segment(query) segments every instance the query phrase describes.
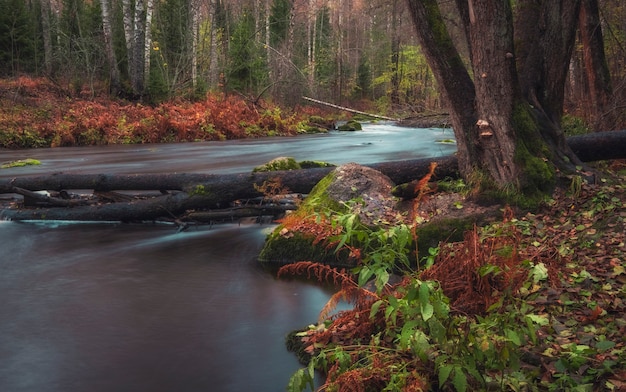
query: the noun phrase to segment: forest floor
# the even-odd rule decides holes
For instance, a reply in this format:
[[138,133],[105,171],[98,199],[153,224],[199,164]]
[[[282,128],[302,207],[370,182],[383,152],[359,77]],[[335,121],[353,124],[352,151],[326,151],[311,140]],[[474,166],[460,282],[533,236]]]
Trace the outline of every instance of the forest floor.
[[[321,355],[312,363],[327,363],[329,389],[351,385],[357,390],[389,386],[396,380],[406,390],[416,390],[427,385],[429,390],[476,390],[488,387],[492,390],[535,390],[626,391],[626,161],[615,161],[599,165],[608,176],[597,184],[577,183],[569,189],[557,189],[551,200],[536,211],[515,216],[513,212],[504,210],[504,221],[468,232],[464,242],[441,244],[434,266],[392,288],[393,301],[372,293],[347,295],[355,304],[355,308],[335,315],[322,328],[319,324],[296,334],[301,343],[289,343],[303,361]],[[414,286],[428,280],[437,281],[449,300],[450,316],[437,318],[438,303],[431,291],[430,298],[422,296],[422,291],[412,299],[406,299]],[[450,337],[457,347],[452,349],[437,341],[438,329],[433,325],[443,325],[448,332],[459,328],[467,333],[466,338]],[[421,324],[426,303],[433,303],[435,312],[428,323]],[[397,325],[394,314],[404,301],[408,301],[409,307],[398,314]],[[449,320],[475,320],[461,327]],[[297,373],[292,380],[296,385],[307,377]],[[418,325],[421,332],[413,334],[407,324]],[[411,310],[419,315],[417,320],[410,317]],[[460,200],[471,214],[471,205]],[[288,267],[287,271],[295,273],[298,267]],[[429,364],[422,362],[425,357],[431,358]],[[418,335],[427,340],[412,340]]]

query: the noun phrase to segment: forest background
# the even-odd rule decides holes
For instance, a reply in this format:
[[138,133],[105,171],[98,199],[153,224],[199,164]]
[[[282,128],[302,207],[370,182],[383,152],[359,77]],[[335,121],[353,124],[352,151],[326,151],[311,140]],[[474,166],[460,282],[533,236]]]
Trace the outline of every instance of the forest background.
[[[0,65],[3,133],[0,142],[1,147],[26,147],[89,144],[209,140],[305,132],[311,116],[320,112],[302,108],[302,96],[402,118],[446,111],[437,86],[418,44],[405,1],[313,0],[0,0]],[[589,45],[581,34],[571,60],[567,85],[564,127],[576,131],[624,129],[626,102],[626,5],[618,0],[592,0],[598,7],[596,32],[601,32],[605,77],[589,60]],[[611,98],[598,109],[593,90],[599,76],[604,78]],[[441,1],[452,34],[462,34],[453,13],[454,1]],[[610,124],[600,120],[611,117]]]

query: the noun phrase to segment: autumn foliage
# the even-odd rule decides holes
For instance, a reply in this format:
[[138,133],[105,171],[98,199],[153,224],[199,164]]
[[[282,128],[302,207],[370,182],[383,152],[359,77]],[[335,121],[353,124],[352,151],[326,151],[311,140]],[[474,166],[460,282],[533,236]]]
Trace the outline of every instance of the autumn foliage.
[[[209,94],[201,101],[174,101],[161,103],[155,106],[121,100],[113,100],[107,96],[83,98],[80,94],[76,97],[65,89],[44,78],[20,78],[0,80],[0,147],[12,148],[143,143],[179,142],[240,139],[264,136],[287,136],[303,132],[308,118],[306,114],[287,113],[280,108],[264,102],[251,103],[238,96],[219,94]],[[307,111],[319,114],[314,108]]]

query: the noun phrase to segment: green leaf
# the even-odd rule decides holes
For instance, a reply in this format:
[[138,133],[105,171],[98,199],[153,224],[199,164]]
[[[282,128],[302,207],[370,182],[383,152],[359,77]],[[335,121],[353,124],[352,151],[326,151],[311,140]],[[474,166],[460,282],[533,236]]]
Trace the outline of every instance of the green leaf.
[[454,367],[451,365],[446,365],[439,368],[438,377],[439,385],[440,389],[443,385],[448,379]]
[[468,385],[466,376],[461,367],[457,366],[456,366],[454,370],[454,376],[452,382],[457,392],[464,392],[468,389],[467,388]]
[[419,299],[420,305],[425,306],[423,305],[430,304],[430,289],[427,283],[426,282],[422,282],[419,288]]
[[596,343],[595,348],[599,350],[604,351],[611,349],[614,347],[615,347],[616,343],[612,341],[604,340],[605,341],[600,341]]
[[547,315],[541,315],[529,314],[525,317],[529,319],[534,323],[541,326],[544,326],[549,324],[549,320]]
[[522,344],[522,342],[520,336],[515,331],[508,329],[506,329],[505,332],[507,339],[517,346],[521,346]]
[[436,318],[432,318],[428,321],[429,333],[434,339],[437,343],[444,343],[447,339],[446,329],[442,323]]
[[434,308],[432,304],[428,303],[425,305],[421,305],[420,307],[422,319],[427,322],[434,314]]
[[380,293],[389,280],[389,275],[388,271],[384,268],[380,268],[376,270],[376,276],[375,285],[378,293]]
[[383,302],[383,300],[378,300],[372,305],[370,313],[370,319],[373,319],[376,314],[377,314],[379,309]]
[[546,280],[548,277],[548,271],[546,267],[543,263],[538,263],[533,267],[531,272],[534,282],[537,283],[541,281]]
[[312,391],[314,388],[314,382],[313,378],[310,373],[311,372],[306,372],[307,368],[300,368],[293,374],[289,381],[287,388],[287,392],[301,392],[305,390],[308,384],[310,386]]
[[374,271],[367,266],[362,266],[359,272],[358,283],[360,287],[366,286],[365,285],[373,275]]

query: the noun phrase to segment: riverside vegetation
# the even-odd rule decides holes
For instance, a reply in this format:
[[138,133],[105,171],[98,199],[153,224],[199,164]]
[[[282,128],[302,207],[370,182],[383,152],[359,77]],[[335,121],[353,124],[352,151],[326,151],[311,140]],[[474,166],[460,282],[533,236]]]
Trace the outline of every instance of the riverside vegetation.
[[108,96],[82,98],[82,94],[69,91],[43,78],[18,77],[10,79],[0,79],[0,148],[27,148],[119,144],[205,141],[250,138],[266,136],[286,136],[307,133],[325,132],[332,122],[325,119],[327,113],[315,107],[298,107],[291,111],[266,102],[251,103],[235,95],[208,94],[205,99],[193,101],[168,101],[153,106],[112,99]]
[[[358,267],[352,270],[341,270],[322,264],[304,261],[281,267],[278,275],[301,274],[337,285],[338,291],[321,311],[317,324],[291,334],[286,343],[307,365],[292,376],[287,390],[300,391],[313,387],[314,371],[321,370],[327,376],[321,391],[448,391],[485,390],[530,391],[618,391],[626,389],[626,319],[624,315],[626,295],[626,191],[623,164],[615,162],[608,169],[612,174],[598,184],[588,184],[578,177],[572,178],[570,189],[560,189],[535,212],[515,212],[509,207],[502,208],[502,220],[466,232],[462,242],[444,243],[427,251],[416,249],[415,224],[371,229],[359,223],[354,214],[318,215],[311,218],[319,245],[358,259]],[[351,302],[353,309],[331,314],[340,299]],[[399,282],[391,284],[390,276],[399,274]],[[413,203],[419,204],[429,194],[425,193]]]

